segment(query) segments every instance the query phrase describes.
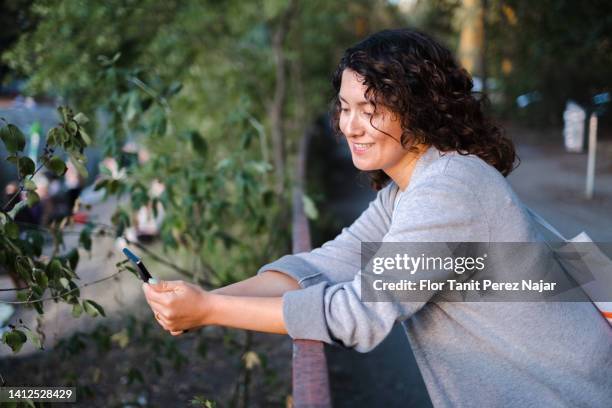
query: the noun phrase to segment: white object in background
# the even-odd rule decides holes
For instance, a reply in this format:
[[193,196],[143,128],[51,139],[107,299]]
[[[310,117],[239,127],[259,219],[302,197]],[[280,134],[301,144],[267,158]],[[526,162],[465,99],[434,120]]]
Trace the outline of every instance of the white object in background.
[[[605,320],[612,326],[612,260],[603,252],[596,245],[586,232],[582,232],[573,238],[568,239],[546,220],[534,211],[528,207],[524,207],[535,221],[558,238],[565,243],[564,247],[557,249],[560,253],[566,251],[570,253],[576,253],[576,249],[580,249],[579,253],[583,268],[586,267],[588,272],[591,276],[591,280],[585,283],[581,283],[580,287],[589,298]],[[585,272],[574,268],[569,268],[565,271],[578,282],[583,282],[582,274]]]
[[0,304],[0,327],[4,327],[8,322],[12,315],[14,314],[15,310],[10,304]]
[[589,127],[589,135],[588,158],[587,168],[586,187],[586,198],[590,200],[593,196],[594,187],[595,169],[596,159],[597,137],[597,125],[598,121],[596,113],[592,113],[590,118]]
[[584,109],[571,100],[566,103],[566,108],[563,115],[564,119],[564,127],[563,132],[566,150],[569,152],[577,152],[579,153],[583,151],[584,139],[584,123],[586,118],[586,114]]
[[105,193],[103,189],[95,191],[95,183],[83,189],[79,197],[80,199],[80,203],[84,205],[93,205],[102,202],[104,198]]

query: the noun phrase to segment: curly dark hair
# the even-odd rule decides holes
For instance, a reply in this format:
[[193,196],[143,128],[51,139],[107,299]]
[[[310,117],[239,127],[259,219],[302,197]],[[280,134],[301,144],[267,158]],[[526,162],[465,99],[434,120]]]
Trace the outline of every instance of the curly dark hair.
[[[505,136],[501,128],[492,123],[482,111],[487,100],[483,95],[472,92],[473,82],[469,73],[458,64],[450,51],[428,35],[411,29],[381,30],[346,50],[332,78],[332,83],[337,95],[332,102],[331,123],[336,135],[341,136],[339,126],[340,106],[339,93],[343,71],[348,68],[361,76],[367,89],[364,96],[375,107],[379,104],[400,115],[402,129],[401,142],[405,149],[413,149],[420,144],[431,145],[442,151],[456,151],[463,155],[472,154],[476,155],[506,176],[514,169],[514,163],[517,158],[512,141]],[[383,170],[367,171],[370,176],[372,186],[376,191],[382,188],[391,180]]]

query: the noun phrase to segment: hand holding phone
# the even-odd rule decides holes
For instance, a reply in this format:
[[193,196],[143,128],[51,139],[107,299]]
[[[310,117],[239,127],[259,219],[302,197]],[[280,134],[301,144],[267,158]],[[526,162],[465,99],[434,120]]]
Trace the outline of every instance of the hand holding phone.
[[[134,263],[137,268],[138,273],[142,281],[146,283],[152,284],[156,284],[158,283],[157,279],[153,278],[149,272],[141,259],[130,250],[126,247],[121,250],[131,262]],[[188,332],[188,330],[183,330],[182,333]],[[171,333],[171,334],[175,335],[175,332]],[[177,334],[182,332],[176,332]]]
[[131,262],[135,264],[140,277],[143,282],[155,284],[158,281],[154,278],[153,278],[145,266],[141,259],[126,247],[122,251]]

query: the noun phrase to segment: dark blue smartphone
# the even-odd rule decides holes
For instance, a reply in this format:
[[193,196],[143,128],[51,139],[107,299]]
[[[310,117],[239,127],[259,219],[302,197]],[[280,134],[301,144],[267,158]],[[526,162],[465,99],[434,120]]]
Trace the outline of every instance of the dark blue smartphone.
[[[123,252],[130,261],[136,265],[139,274],[141,279],[146,283],[150,283],[154,284],[157,283],[157,280],[151,276],[141,259],[126,247],[122,249]],[[186,333],[190,330],[187,329],[182,331],[182,333]]]
[[149,283],[149,280],[153,279],[155,282],[155,280],[151,275],[142,261],[142,260],[126,247],[122,249],[123,252],[130,261],[135,264],[140,277],[145,283]]

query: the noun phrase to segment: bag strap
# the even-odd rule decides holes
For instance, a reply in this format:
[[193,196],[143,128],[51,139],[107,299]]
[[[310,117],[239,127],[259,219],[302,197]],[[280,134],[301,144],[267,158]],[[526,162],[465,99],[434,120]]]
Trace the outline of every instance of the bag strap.
[[562,235],[558,230],[542,217],[534,211],[528,207],[526,205],[525,208],[535,221],[537,222],[550,232],[560,239],[565,242],[569,242],[569,240]]

